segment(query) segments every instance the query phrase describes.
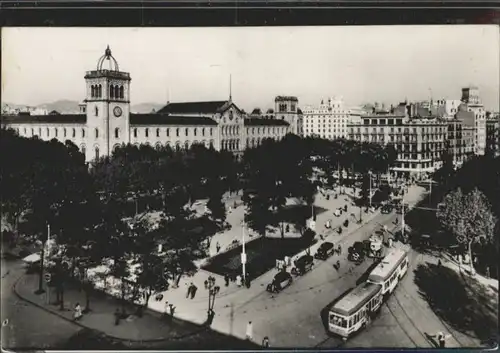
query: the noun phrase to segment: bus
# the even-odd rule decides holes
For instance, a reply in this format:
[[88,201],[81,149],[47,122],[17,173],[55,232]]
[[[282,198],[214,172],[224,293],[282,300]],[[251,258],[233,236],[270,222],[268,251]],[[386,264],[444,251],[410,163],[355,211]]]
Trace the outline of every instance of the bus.
[[364,282],[340,297],[333,303],[329,310],[328,321],[328,327],[330,332],[339,336],[345,340],[353,334],[366,326],[381,307],[382,299],[382,285]]
[[408,269],[408,252],[402,249],[392,248],[388,253],[369,275],[367,281],[371,283],[383,286],[382,294],[385,297],[392,293],[400,279],[404,276]]

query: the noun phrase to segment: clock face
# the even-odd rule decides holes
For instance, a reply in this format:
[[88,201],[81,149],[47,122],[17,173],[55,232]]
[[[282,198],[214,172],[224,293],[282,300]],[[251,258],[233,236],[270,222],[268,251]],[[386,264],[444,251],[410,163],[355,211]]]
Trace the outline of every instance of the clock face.
[[116,117],[120,117],[122,114],[122,110],[121,108],[117,106],[117,108],[116,106],[113,110],[113,112]]

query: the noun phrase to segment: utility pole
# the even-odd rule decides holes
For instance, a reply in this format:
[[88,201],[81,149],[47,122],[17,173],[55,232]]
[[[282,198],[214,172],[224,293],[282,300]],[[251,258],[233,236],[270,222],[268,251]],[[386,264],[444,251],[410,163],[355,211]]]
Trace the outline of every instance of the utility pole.
[[402,222],[401,220],[402,228],[402,237],[404,240],[405,224],[405,211],[404,194],[404,190],[403,188],[402,201]]
[[241,256],[242,268],[242,272],[244,283],[246,283],[246,258],[245,239],[245,229],[246,225],[245,221],[243,221],[242,234],[242,252]]
[[369,192],[369,203],[371,209],[372,206],[372,173],[373,172],[369,171],[369,189],[370,187]]

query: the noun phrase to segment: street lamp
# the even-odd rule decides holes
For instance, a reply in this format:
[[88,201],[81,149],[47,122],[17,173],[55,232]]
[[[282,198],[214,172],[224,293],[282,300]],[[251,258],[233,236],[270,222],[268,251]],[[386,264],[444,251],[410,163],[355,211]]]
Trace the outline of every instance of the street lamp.
[[405,225],[405,211],[404,194],[405,190],[403,187],[402,194],[402,220],[401,222],[402,226],[402,230],[401,235],[402,233],[402,239],[404,239]]
[[245,234],[245,228],[246,226],[245,219],[243,220],[242,231],[242,251],[241,255],[242,271],[243,283],[246,283],[246,253]]
[[220,286],[216,285],[216,281],[214,277],[209,277],[207,285],[208,295],[209,293],[208,300],[208,309],[207,314],[208,322],[210,325],[213,318],[213,310],[215,302],[215,298],[218,293],[220,290]]
[[370,186],[369,195],[369,204],[371,209],[372,205],[372,172],[371,170],[368,172],[369,176],[369,188]]

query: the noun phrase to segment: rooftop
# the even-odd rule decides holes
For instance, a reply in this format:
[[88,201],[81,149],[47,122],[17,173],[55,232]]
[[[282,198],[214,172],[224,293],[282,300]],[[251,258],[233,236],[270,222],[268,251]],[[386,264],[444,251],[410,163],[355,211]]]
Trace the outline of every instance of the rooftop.
[[298,102],[298,98],[294,96],[278,96],[275,98],[275,102],[282,101],[291,101]]
[[213,119],[206,117],[196,117],[178,116],[163,114],[158,114],[154,113],[150,114],[138,114],[130,113],[130,124],[133,125],[206,125],[215,126],[218,124]]
[[35,115],[23,114],[21,115],[2,115],[1,120],[2,124],[22,124],[20,123],[29,124],[86,124],[86,114],[62,114],[40,115]]
[[284,120],[274,119],[254,118],[247,118],[245,119],[244,120],[244,125],[247,126],[289,126],[289,123]]
[[207,114],[212,115],[216,113],[224,111],[231,103],[230,101],[207,101],[203,102],[191,102],[169,103],[162,108],[157,112],[160,114]]

